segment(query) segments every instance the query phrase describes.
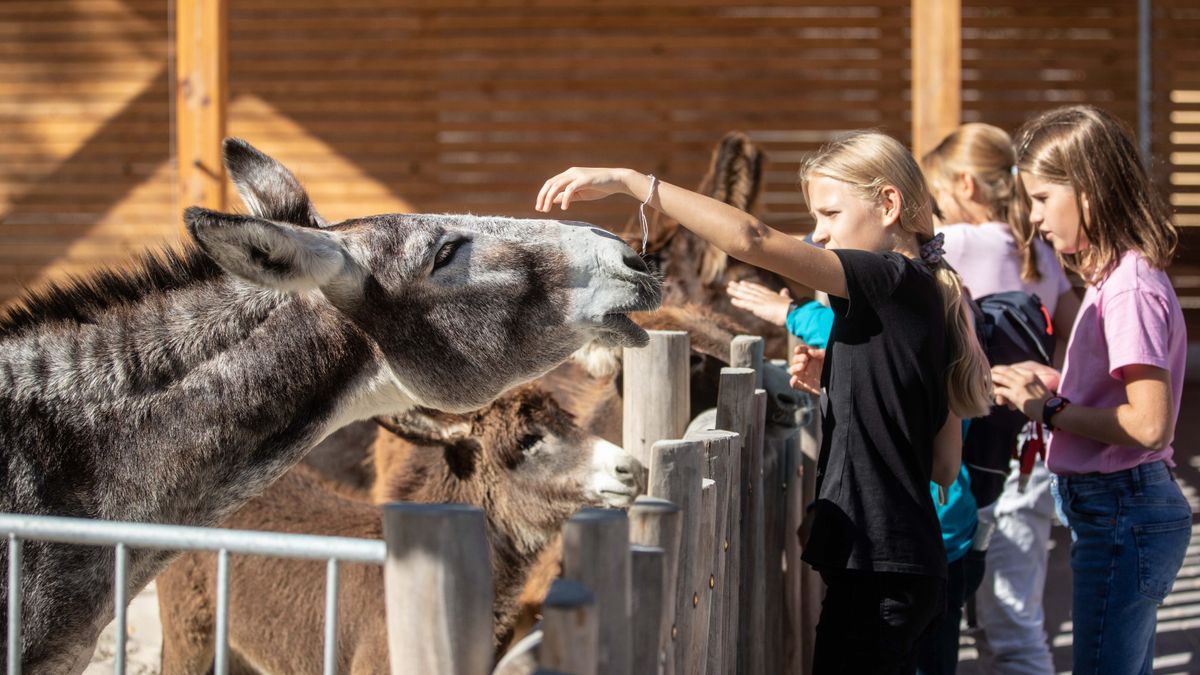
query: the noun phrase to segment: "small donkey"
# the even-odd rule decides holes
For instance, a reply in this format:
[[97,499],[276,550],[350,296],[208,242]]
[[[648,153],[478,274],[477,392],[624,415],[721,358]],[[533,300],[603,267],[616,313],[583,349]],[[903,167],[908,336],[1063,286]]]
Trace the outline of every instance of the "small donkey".
[[[252,215],[225,214],[193,207],[183,217],[195,246],[147,258],[136,271],[104,273],[35,295],[0,320],[0,512],[214,526],[285,472],[327,434],[353,420],[402,412],[416,406],[455,411],[479,409],[506,389],[543,374],[588,341],[640,347],[649,339],[625,314],[658,306],[662,289],[637,255],[613,235],[579,223],[448,215],[379,215],[326,226],[292,173],[239,139],[225,142],[225,163]],[[32,542],[25,544],[21,662],[29,673],[78,673],[84,669],[103,625],[113,616],[112,550]],[[130,594],[136,593],[171,560],[171,552],[133,550],[130,557]],[[0,587],[0,607],[7,607],[8,587]],[[7,549],[0,550],[0,570],[7,567]]]
[[[587,505],[629,506],[641,489],[642,466],[621,448],[585,433],[549,394],[533,384],[511,391],[480,411],[464,416],[416,410],[389,420],[372,449],[379,475],[373,490],[375,502],[465,503],[485,510],[495,593],[493,600],[497,641],[503,642],[516,617],[517,599],[533,562],[576,510]],[[321,562],[253,556],[230,557],[230,656],[232,672],[317,673],[321,670],[323,644],[325,565]],[[378,507],[342,497],[311,469],[302,463],[238,510],[224,527],[382,539],[382,523]],[[156,579],[163,626],[163,675],[183,675],[208,672],[214,659],[216,557],[214,553],[185,553]],[[382,567],[346,564],[340,586],[337,672],[355,675],[386,672],[388,661]]]

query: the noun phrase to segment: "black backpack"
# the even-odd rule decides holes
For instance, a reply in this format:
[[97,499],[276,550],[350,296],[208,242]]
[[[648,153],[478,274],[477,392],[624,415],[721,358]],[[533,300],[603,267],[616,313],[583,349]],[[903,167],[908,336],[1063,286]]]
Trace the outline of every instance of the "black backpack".
[[[991,294],[975,299],[974,308],[978,337],[991,365],[1005,365],[1027,361],[1051,365],[1056,341],[1050,315],[1037,295],[1014,291]],[[994,502],[1002,492],[1020,432],[1028,420],[1022,412],[1009,410],[1006,406],[993,406],[989,415],[972,420],[963,444],[963,461],[970,475],[972,491],[978,506],[982,508]]]

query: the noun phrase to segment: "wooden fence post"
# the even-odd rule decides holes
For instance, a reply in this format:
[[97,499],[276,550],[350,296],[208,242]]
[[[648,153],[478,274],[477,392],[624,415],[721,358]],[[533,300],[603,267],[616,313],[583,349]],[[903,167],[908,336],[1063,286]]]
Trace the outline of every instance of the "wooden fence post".
[[[817,623],[824,594],[824,585],[817,570],[797,559],[799,565],[803,640],[801,644],[801,656],[805,674],[811,671]],[[801,470],[799,509],[804,509],[816,499],[817,465],[822,441],[820,412],[819,408],[814,410],[808,425],[801,428],[798,440]],[[807,539],[810,522],[802,516],[799,554],[803,552],[802,545]]]
[[730,366],[736,368],[750,368],[755,370],[756,376],[754,388],[759,389],[763,388],[764,350],[765,343],[763,338],[758,336],[738,335],[732,341],[730,347]]
[[389,656],[393,675],[419,672],[452,675],[485,675],[491,672],[493,655],[492,573],[483,512],[479,508],[454,504],[419,504],[394,503],[383,506],[382,515],[387,554],[384,571]]
[[645,465],[649,467],[651,447],[656,441],[681,438],[686,430],[690,415],[690,351],[688,334],[684,331],[648,331],[651,339],[647,347],[623,350],[623,448]]
[[664,591],[667,578],[665,554],[662,548],[634,544],[630,546],[631,562],[632,600],[631,627],[632,639],[632,672],[636,674],[645,673],[654,674],[660,672],[661,663],[661,629],[666,608],[664,602]]
[[594,594],[584,585],[561,577],[553,582],[542,606],[542,624],[543,638],[539,655],[539,664],[542,669],[571,673],[575,675],[597,675],[597,663],[598,626]]
[[584,508],[570,518],[564,527],[563,544],[563,577],[582,583],[593,591],[596,600],[599,634],[597,668],[601,674],[628,675],[631,671],[631,643],[630,616],[631,606],[629,532],[627,515],[621,510]]
[[765,673],[764,654],[768,647],[760,643],[765,639],[764,613],[765,597],[764,535],[762,481],[763,446],[766,404],[766,392],[760,389],[755,391],[752,399],[753,411],[750,441],[747,451],[743,449],[743,486],[740,577],[741,583],[740,595],[737,673]]
[[731,593],[737,580],[728,574],[730,546],[730,497],[732,493],[733,464],[740,448],[740,437],[735,433],[722,430],[708,430],[690,433],[688,439],[704,443],[706,460],[705,477],[715,481],[716,497],[716,529],[713,546],[713,596],[710,617],[709,639],[706,647],[707,655],[706,673],[725,673],[725,632],[735,625],[733,621],[736,617],[736,606],[730,603]]
[[693,586],[697,578],[696,569],[700,564],[700,530],[702,515],[702,475],[704,460],[704,447],[697,441],[667,440],[656,443],[652,446],[648,495],[671,501],[681,509],[680,540],[674,614],[674,662],[678,673],[687,673],[685,666],[690,653],[699,647],[692,643],[692,626],[696,618],[692,600],[700,591]]
[[659,659],[662,675],[674,675],[675,671],[673,630],[674,624],[682,520],[680,508],[669,501],[646,495],[638,496],[629,512],[630,528],[630,541],[634,544],[657,547],[664,551],[665,574],[663,587],[662,616],[658,639]]
[[697,552],[697,562],[693,570],[695,577],[693,586],[696,590],[691,599],[691,605],[695,614],[695,618],[692,624],[692,648],[685,663],[684,673],[705,675],[707,666],[707,653],[706,644],[712,637],[710,627],[714,577],[713,570],[715,561],[713,555],[716,537],[716,499],[717,493],[714,480],[702,478],[701,501],[701,518],[699,532],[699,544]]
[[720,429],[737,433],[741,441],[731,467],[728,537],[730,549],[727,558],[727,576],[730,581],[728,624],[724,631],[723,662],[728,672],[734,669],[739,661],[739,627],[745,619],[742,615],[743,606],[742,587],[744,583],[742,539],[740,534],[746,525],[746,517],[749,513],[749,491],[745,488],[746,478],[750,476],[750,459],[754,404],[753,395],[756,375],[754,370],[746,368],[723,368],[721,372],[716,427]]

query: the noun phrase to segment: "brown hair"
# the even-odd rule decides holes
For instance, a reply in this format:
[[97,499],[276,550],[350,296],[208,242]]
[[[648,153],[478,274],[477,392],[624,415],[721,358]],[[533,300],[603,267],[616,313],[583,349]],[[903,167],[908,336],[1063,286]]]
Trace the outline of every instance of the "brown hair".
[[1012,139],[1004,130],[990,124],[970,123],[961,126],[947,136],[932,150],[922,158],[922,166],[928,182],[952,194],[952,184],[961,173],[971,176],[980,194],[980,202],[988,208],[988,218],[1007,223],[1013,232],[1022,261],[1021,278],[1027,281],[1039,281],[1041,276],[1038,266],[1038,253],[1033,243],[1038,231],[1029,225],[1027,200],[1015,175],[1016,155]]
[[[933,238],[932,199],[921,171],[912,155],[900,142],[880,132],[860,131],[844,136],[826,145],[804,163],[800,171],[801,188],[807,201],[809,180],[814,176],[824,176],[850,185],[859,197],[874,203],[880,202],[885,186],[893,186],[901,195],[901,212],[898,224],[902,230],[915,234],[921,244]],[[958,417],[967,418],[985,415],[990,410],[992,393],[990,367],[974,330],[972,318],[965,299],[961,280],[951,266],[944,261],[933,268],[944,308],[950,353],[947,389],[950,411]]]
[[1126,251],[1136,250],[1155,268],[1164,269],[1169,265],[1180,238],[1172,214],[1161,195],[1153,186],[1126,125],[1110,113],[1092,106],[1081,105],[1058,108],[1044,113],[1026,123],[1017,136],[1018,169],[1054,183],[1068,185],[1074,190],[1081,221],[1080,226],[1089,246],[1078,253],[1063,257],[1067,266],[1091,282],[1101,279],[1109,273]]

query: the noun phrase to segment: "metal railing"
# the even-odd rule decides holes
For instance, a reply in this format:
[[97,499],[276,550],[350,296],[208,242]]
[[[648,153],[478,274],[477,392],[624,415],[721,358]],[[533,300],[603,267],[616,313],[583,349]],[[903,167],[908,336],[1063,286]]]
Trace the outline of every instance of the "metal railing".
[[339,562],[356,562],[383,565],[386,558],[386,545],[383,541],[351,538],[195,527],[0,513],[0,532],[8,537],[9,553],[8,582],[7,675],[20,675],[21,669],[22,544],[26,540],[115,547],[115,599],[116,651],[114,659],[114,674],[121,675],[125,673],[126,621],[129,547],[165,550],[213,551],[218,553],[215,674],[222,675],[228,672],[229,553],[320,560],[327,560],[324,661],[324,673],[331,675],[336,672],[336,641]]

